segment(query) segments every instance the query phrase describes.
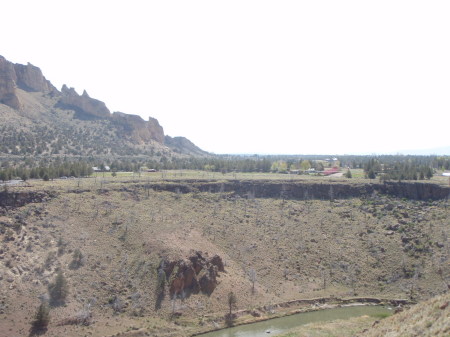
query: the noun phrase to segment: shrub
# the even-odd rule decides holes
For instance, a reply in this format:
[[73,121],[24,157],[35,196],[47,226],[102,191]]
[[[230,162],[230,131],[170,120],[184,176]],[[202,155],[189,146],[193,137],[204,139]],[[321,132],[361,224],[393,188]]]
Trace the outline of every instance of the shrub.
[[50,269],[52,265],[56,260],[56,253],[52,251],[50,252],[49,252],[44,263],[44,268],[48,270],[49,269]]
[[79,249],[76,249],[73,254],[73,258],[70,264],[70,268],[72,269],[76,269],[80,267],[84,264],[84,256]]
[[58,254],[59,256],[64,254],[65,250],[65,247],[66,245],[63,240],[62,237],[60,237],[57,244],[58,248]]

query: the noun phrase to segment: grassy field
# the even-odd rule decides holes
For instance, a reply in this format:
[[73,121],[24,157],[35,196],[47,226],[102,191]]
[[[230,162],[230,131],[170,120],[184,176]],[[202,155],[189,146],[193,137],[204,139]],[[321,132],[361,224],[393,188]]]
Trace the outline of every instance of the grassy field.
[[[275,304],[302,298],[370,296],[374,297],[423,299],[445,291],[449,277],[446,265],[448,261],[449,209],[446,201],[422,202],[379,196],[368,199],[352,198],[332,201],[314,200],[290,200],[240,197],[230,193],[177,193],[144,189],[142,182],[187,179],[286,179],[286,175],[260,174],[242,174],[238,176],[186,171],[149,173],[142,176],[121,174],[116,177],[100,176],[83,179],[67,179],[50,182],[30,181],[28,185],[10,186],[7,191],[49,191],[56,196],[41,203],[31,203],[19,208],[4,210],[0,216],[2,248],[0,254],[0,335],[25,335],[30,326],[30,320],[58,270],[62,270],[68,282],[69,294],[65,305],[52,308],[48,336],[104,336],[127,332],[128,334],[144,332],[161,336],[181,336],[223,325],[223,318],[228,309],[227,296],[230,291],[236,292],[238,310],[250,310],[265,306],[276,312],[281,310]],[[217,287],[210,296],[199,294],[171,300],[167,289],[160,309],[155,310],[158,283],[157,269],[162,259],[173,261],[191,256],[197,250],[208,256],[219,255],[225,263],[225,272],[219,274]],[[83,309],[92,312],[94,323],[88,326],[60,324],[69,318],[78,316]],[[293,176],[292,179],[355,181],[342,178]],[[78,248],[83,257],[80,266],[73,267],[74,253]],[[251,269],[255,271],[254,286],[250,276]]]
[[[347,178],[342,175],[332,175],[328,176],[310,175],[287,174],[277,173],[253,173],[235,172],[227,173],[187,170],[171,170],[156,172],[143,172],[139,173],[129,172],[116,172],[116,177],[112,177],[112,172],[95,172],[92,177],[99,179],[112,179],[122,181],[144,181],[175,180],[201,179],[218,180],[276,180],[309,181],[321,182],[338,181],[348,183],[368,183],[379,182],[379,179],[369,179],[365,178],[363,169],[351,169],[352,178]],[[431,180],[422,180],[417,182],[423,182],[436,184],[444,186],[449,186],[449,178],[436,174]]]

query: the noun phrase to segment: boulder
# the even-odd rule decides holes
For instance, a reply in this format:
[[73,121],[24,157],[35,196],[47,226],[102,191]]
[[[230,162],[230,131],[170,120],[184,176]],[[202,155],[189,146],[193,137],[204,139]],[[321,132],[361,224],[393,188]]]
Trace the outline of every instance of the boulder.
[[201,291],[209,296],[210,295],[212,294],[217,285],[217,276],[218,274],[217,267],[210,265],[206,273],[204,273],[201,277],[199,281]]
[[206,263],[206,261],[201,254],[201,252],[196,252],[195,254],[190,257],[189,258],[189,259],[191,262],[195,272],[197,275],[202,270]]
[[217,267],[218,271],[223,272],[225,271],[223,262],[220,256],[219,255],[215,255],[210,259],[209,263]]
[[207,259],[202,253],[197,251],[185,260],[171,261],[163,260],[157,270],[164,270],[168,282],[169,290],[171,297],[178,295],[187,296],[201,292],[210,296],[218,284],[217,279],[219,275],[219,271],[224,272],[225,270],[221,257],[215,254],[211,259]]

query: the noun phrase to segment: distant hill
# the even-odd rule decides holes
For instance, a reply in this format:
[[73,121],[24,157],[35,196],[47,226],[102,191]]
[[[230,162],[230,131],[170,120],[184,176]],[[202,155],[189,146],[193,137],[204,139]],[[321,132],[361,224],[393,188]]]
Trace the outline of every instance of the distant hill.
[[171,137],[166,135],[164,143],[176,152],[183,153],[187,153],[196,155],[200,155],[200,156],[208,154],[207,152],[202,150],[199,148],[188,139],[184,137]]
[[15,64],[0,56],[0,155],[29,155],[104,156],[108,155],[125,156],[141,155],[156,156],[176,156],[191,155],[202,156],[208,154],[183,137],[172,138],[164,135],[163,128],[156,119],[150,117],[148,121],[144,121],[140,116],[117,112],[111,113],[104,102],[91,97],[85,90],[80,96],[75,90],[64,85],[60,92],[44,76],[39,68],[29,63],[27,65]]
[[440,155],[438,156],[446,155],[450,155],[450,146],[445,146],[447,147],[441,147],[428,149],[416,150],[412,149],[408,150],[403,150],[397,152],[403,154],[408,155]]

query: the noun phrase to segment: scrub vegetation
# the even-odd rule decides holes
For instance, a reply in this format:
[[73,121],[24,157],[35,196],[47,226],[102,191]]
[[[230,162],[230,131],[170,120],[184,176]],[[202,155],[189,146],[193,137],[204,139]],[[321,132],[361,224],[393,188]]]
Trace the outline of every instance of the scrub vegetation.
[[[286,175],[270,175],[282,185],[307,184],[311,193],[300,198],[290,198],[288,194],[272,195],[267,183],[274,180],[252,180],[252,176],[224,174],[173,171],[121,177],[100,174],[93,178],[46,181],[33,180],[24,185],[9,186],[1,194],[0,239],[2,243],[0,258],[1,312],[0,335],[24,335],[31,327],[30,321],[42,301],[50,304],[49,320],[46,332],[48,336],[77,336],[87,334],[95,336],[146,334],[162,336],[185,336],[227,325],[226,315],[233,319],[233,324],[310,308],[322,301],[294,302],[301,299],[327,299],[329,303],[351,298],[402,299],[408,302],[416,302],[446,292],[449,285],[449,209],[447,200],[415,200],[374,192],[360,196],[336,197],[337,183],[354,185],[364,179],[311,177],[307,179],[286,180]],[[225,186],[228,181],[240,187],[252,182],[269,196],[255,194],[253,190],[204,187],[212,183]],[[327,183],[327,198],[314,198],[314,190]],[[4,201],[9,198],[15,199],[16,205]],[[234,298],[230,306],[229,295],[232,291]]]

